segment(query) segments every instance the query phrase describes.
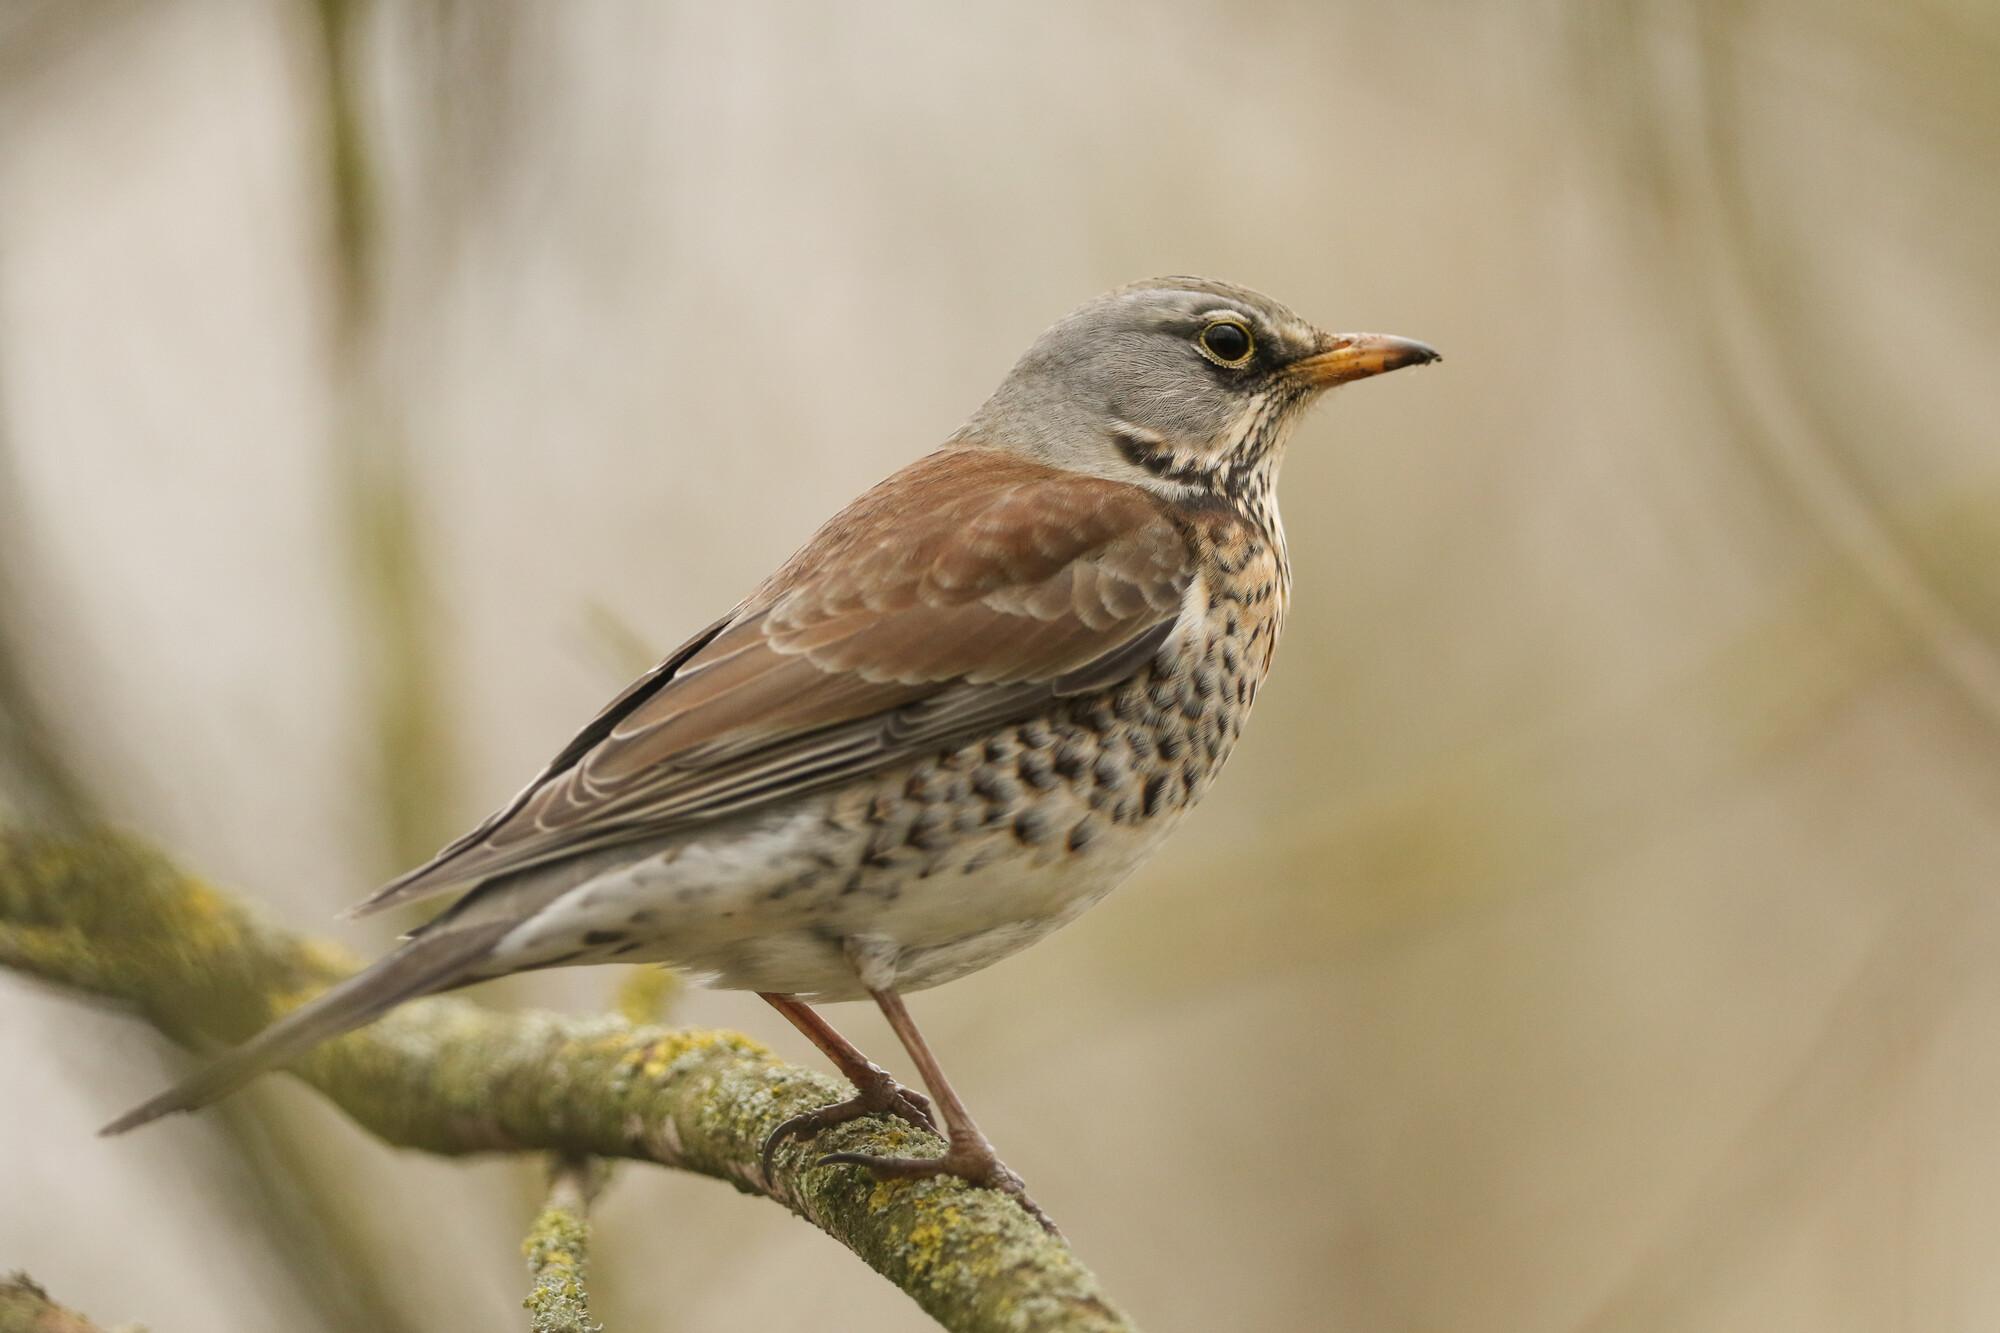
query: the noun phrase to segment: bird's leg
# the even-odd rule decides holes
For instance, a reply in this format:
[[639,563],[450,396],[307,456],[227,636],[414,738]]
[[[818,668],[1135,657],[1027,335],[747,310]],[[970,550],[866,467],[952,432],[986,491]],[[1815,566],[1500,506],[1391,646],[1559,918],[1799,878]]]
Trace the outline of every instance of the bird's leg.
[[888,1072],[871,1061],[810,1006],[789,996],[762,992],[760,996],[780,1012],[828,1058],[861,1095],[859,1099],[881,1103],[868,1109],[896,1114],[935,1133],[936,1129],[927,1098],[919,1092],[901,1087]]
[[948,1149],[938,1158],[906,1158],[844,1152],[821,1156],[819,1165],[850,1164],[867,1168],[879,1179],[907,1179],[949,1174],[1012,1195],[1051,1235],[1061,1234],[1051,1219],[1027,1193],[1022,1178],[1001,1161],[991,1143],[979,1129],[941,1069],[898,994],[892,991],[870,991],[916,1066],[945,1121]]
[[934,1132],[936,1127],[925,1095],[899,1085],[888,1072],[869,1060],[811,1007],[788,995],[760,992],[760,997],[776,1009],[813,1043],[856,1089],[856,1095],[848,1100],[793,1116],[772,1129],[762,1146],[762,1168],[768,1181],[775,1150],[790,1136],[811,1136],[836,1124],[871,1114],[887,1113]]

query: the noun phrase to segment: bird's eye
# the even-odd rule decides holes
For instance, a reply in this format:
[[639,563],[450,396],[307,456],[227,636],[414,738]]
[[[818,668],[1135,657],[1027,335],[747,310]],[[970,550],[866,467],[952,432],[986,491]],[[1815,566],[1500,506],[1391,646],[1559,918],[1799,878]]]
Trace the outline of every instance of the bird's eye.
[[1231,368],[1237,368],[1247,364],[1254,350],[1253,338],[1247,325],[1236,319],[1218,319],[1206,325],[1198,336],[1198,344],[1203,353],[1218,364]]

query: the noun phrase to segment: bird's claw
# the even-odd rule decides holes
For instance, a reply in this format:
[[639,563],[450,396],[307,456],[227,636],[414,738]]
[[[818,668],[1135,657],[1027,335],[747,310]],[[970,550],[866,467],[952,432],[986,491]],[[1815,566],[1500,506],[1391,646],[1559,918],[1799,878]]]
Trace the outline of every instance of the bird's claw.
[[870,1065],[853,1079],[857,1095],[843,1101],[795,1115],[780,1123],[768,1134],[762,1146],[761,1162],[764,1179],[770,1182],[776,1151],[791,1137],[810,1137],[836,1125],[874,1114],[891,1115],[923,1130],[938,1132],[926,1095],[901,1085],[883,1069]]
[[999,1159],[989,1143],[983,1141],[957,1141],[940,1157],[893,1157],[854,1152],[836,1152],[819,1157],[816,1166],[853,1165],[869,1171],[877,1180],[919,1179],[947,1175],[1009,1195],[1051,1235],[1060,1239],[1062,1234],[1050,1216],[1027,1193],[1023,1179]]

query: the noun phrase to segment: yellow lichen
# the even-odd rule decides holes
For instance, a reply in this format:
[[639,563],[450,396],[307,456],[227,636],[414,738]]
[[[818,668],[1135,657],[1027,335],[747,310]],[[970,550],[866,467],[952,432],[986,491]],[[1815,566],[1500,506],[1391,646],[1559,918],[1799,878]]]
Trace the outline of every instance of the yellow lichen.
[[738,1054],[759,1055],[768,1053],[764,1047],[740,1034],[724,1030],[676,1029],[659,1033],[644,1048],[643,1074],[657,1082],[664,1080],[678,1061],[691,1056],[704,1055],[720,1050]]
[[584,1333],[597,1327],[589,1323],[585,1284],[589,1227],[580,1217],[566,1209],[552,1206],[541,1213],[523,1242],[523,1252],[535,1285],[521,1304],[531,1312],[532,1327],[540,1333]]
[[909,1253],[908,1266],[913,1275],[921,1276],[933,1267],[941,1254],[946,1234],[943,1226],[936,1221],[923,1221],[912,1227],[907,1234],[906,1241]]

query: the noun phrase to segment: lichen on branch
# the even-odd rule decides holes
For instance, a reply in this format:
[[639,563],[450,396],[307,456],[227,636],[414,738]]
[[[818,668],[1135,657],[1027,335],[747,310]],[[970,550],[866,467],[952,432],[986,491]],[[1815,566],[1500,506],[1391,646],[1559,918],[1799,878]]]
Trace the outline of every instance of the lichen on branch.
[[522,1305],[529,1310],[531,1333],[602,1333],[602,1326],[589,1321],[587,1286],[590,1227],[587,1211],[606,1171],[595,1159],[560,1157],[553,1164],[548,1200],[531,1227],[522,1247],[533,1284]]
[[[293,1070],[386,1143],[443,1154],[526,1151],[639,1160],[705,1174],[781,1202],[840,1242],[913,1298],[946,1328],[971,1333],[1106,1332],[1131,1328],[1072,1251],[1005,1196],[950,1178],[878,1183],[856,1167],[815,1168],[819,1154],[836,1150],[890,1155],[941,1151],[940,1141],[899,1121],[865,1118],[780,1149],[769,1181],[758,1167],[761,1141],[779,1121],[845,1095],[830,1078],[779,1060],[739,1033],[635,1025],[621,1018],[497,1012],[457,996],[419,1000],[306,1056]],[[238,1041],[354,969],[344,951],[283,931],[133,840],[101,831],[62,832],[0,827],[0,965],[131,1007],[175,1039],[196,1046]]]

